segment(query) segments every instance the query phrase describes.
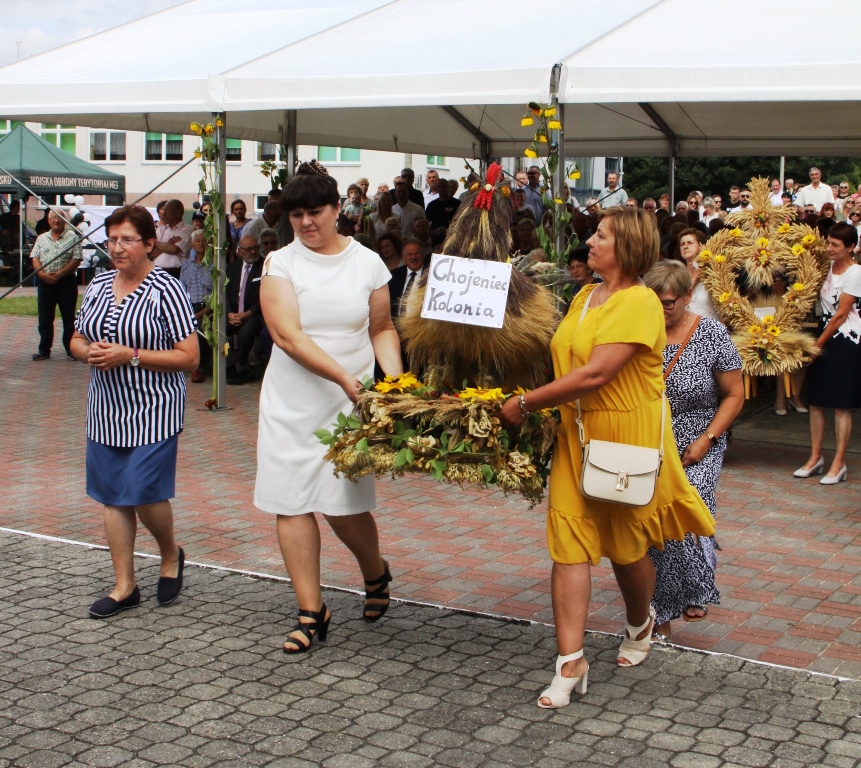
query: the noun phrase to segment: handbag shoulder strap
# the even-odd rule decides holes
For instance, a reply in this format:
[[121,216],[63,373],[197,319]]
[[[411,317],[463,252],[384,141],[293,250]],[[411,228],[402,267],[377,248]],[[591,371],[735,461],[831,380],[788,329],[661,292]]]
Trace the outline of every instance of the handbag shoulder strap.
[[[659,455],[662,462],[664,453],[664,435],[667,405],[665,389],[662,392],[662,407],[660,433],[660,440]],[[585,447],[586,443],[584,426],[582,420],[582,416],[580,399],[576,399],[577,415],[576,422],[578,429],[578,434],[581,445],[581,447]],[[596,289],[592,289],[587,297],[579,320],[578,327],[585,316],[591,300],[592,295]]]
[[702,316],[695,316],[694,320],[687,334],[675,355],[670,362],[667,368],[664,372],[663,377],[664,381],[667,381],[672,370],[688,344],[700,322]]

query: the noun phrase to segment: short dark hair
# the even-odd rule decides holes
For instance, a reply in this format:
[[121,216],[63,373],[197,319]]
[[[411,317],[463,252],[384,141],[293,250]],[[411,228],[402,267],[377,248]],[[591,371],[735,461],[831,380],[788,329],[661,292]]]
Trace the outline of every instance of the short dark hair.
[[572,262],[578,262],[586,264],[588,260],[589,252],[589,248],[586,246],[581,246],[574,249],[569,256],[568,261],[568,265],[570,266]]
[[155,207],[157,212],[160,213],[167,203],[169,201],[165,200],[162,200],[157,203]]
[[[327,206],[340,206],[340,197],[336,181],[328,175],[320,175],[312,170],[310,165],[303,163],[297,170],[297,173],[281,194],[280,207],[286,214],[297,209],[308,209],[321,208]],[[309,171],[302,172],[306,164]]]
[[145,240],[156,239],[155,223],[150,213],[146,208],[136,205],[128,205],[116,209],[105,219],[105,232],[109,237],[111,228],[127,222],[133,226],[140,237]]
[[847,247],[855,247],[858,243],[858,233],[855,227],[844,222],[837,222],[827,230],[827,237],[833,238],[839,240]]

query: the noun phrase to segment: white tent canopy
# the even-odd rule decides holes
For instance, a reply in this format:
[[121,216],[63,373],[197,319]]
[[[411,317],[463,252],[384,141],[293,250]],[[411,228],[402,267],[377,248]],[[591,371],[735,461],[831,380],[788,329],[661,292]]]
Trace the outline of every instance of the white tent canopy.
[[[688,0],[617,0],[599,5],[582,0],[434,0],[350,0],[192,0],[176,7],[0,69],[0,116],[155,132],[187,132],[188,122],[225,111],[230,137],[285,143],[291,110],[297,110],[297,142],[463,156],[519,155],[531,136],[519,123],[527,100],[549,102],[558,79],[558,99],[566,104],[566,146],[570,155],[662,155],[675,148],[677,155],[756,154],[861,154],[855,127],[861,114],[860,57],[853,47],[817,43],[810,26],[824,30],[855,29],[861,21],[861,7],[849,0],[834,0],[815,9],[799,0],[726,0],[705,19]],[[445,55],[426,37],[416,38],[430,17],[457,19],[457,30],[445,40]]]

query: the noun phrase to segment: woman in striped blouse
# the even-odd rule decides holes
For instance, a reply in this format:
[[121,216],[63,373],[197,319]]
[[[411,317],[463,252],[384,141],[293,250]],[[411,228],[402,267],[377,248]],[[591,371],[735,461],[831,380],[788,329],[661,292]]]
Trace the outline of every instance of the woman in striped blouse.
[[162,556],[157,598],[162,606],[173,602],[181,590],[184,553],[174,540],[171,499],[174,493],[178,433],[182,430],[186,393],[184,371],[195,369],[199,362],[192,307],[183,285],[149,261],[156,238],[155,225],[149,212],[139,205],[119,208],[105,220],[109,251],[117,270],[98,275],[87,289],[76,322],[70,350],[76,359],[91,366],[87,413],[87,441],[86,462],[88,495],[104,505],[104,525],[117,579],[111,594],[95,602],[89,610],[92,618],[105,618],[140,604],[141,599],[134,572],[134,545],[138,518],[156,539]]

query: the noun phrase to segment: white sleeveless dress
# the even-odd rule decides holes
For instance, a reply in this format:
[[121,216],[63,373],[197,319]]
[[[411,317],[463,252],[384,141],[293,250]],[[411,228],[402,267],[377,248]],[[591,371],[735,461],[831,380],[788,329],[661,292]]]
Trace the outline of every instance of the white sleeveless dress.
[[[313,434],[319,428],[331,429],[339,412],[350,413],[352,405],[340,386],[308,371],[275,345],[263,382],[259,406],[258,464],[253,504],[262,511],[283,515],[298,515],[315,511],[334,516],[367,512],[375,507],[374,477],[363,477],[357,482],[333,476],[333,464],[324,460],[326,449]],[[345,250],[336,256],[319,255],[297,241],[267,256],[262,279],[281,278],[291,281],[297,296],[302,330],[359,380],[374,373],[374,354],[369,335],[369,301],[372,291],[387,284],[391,275],[377,254],[352,240]]]

